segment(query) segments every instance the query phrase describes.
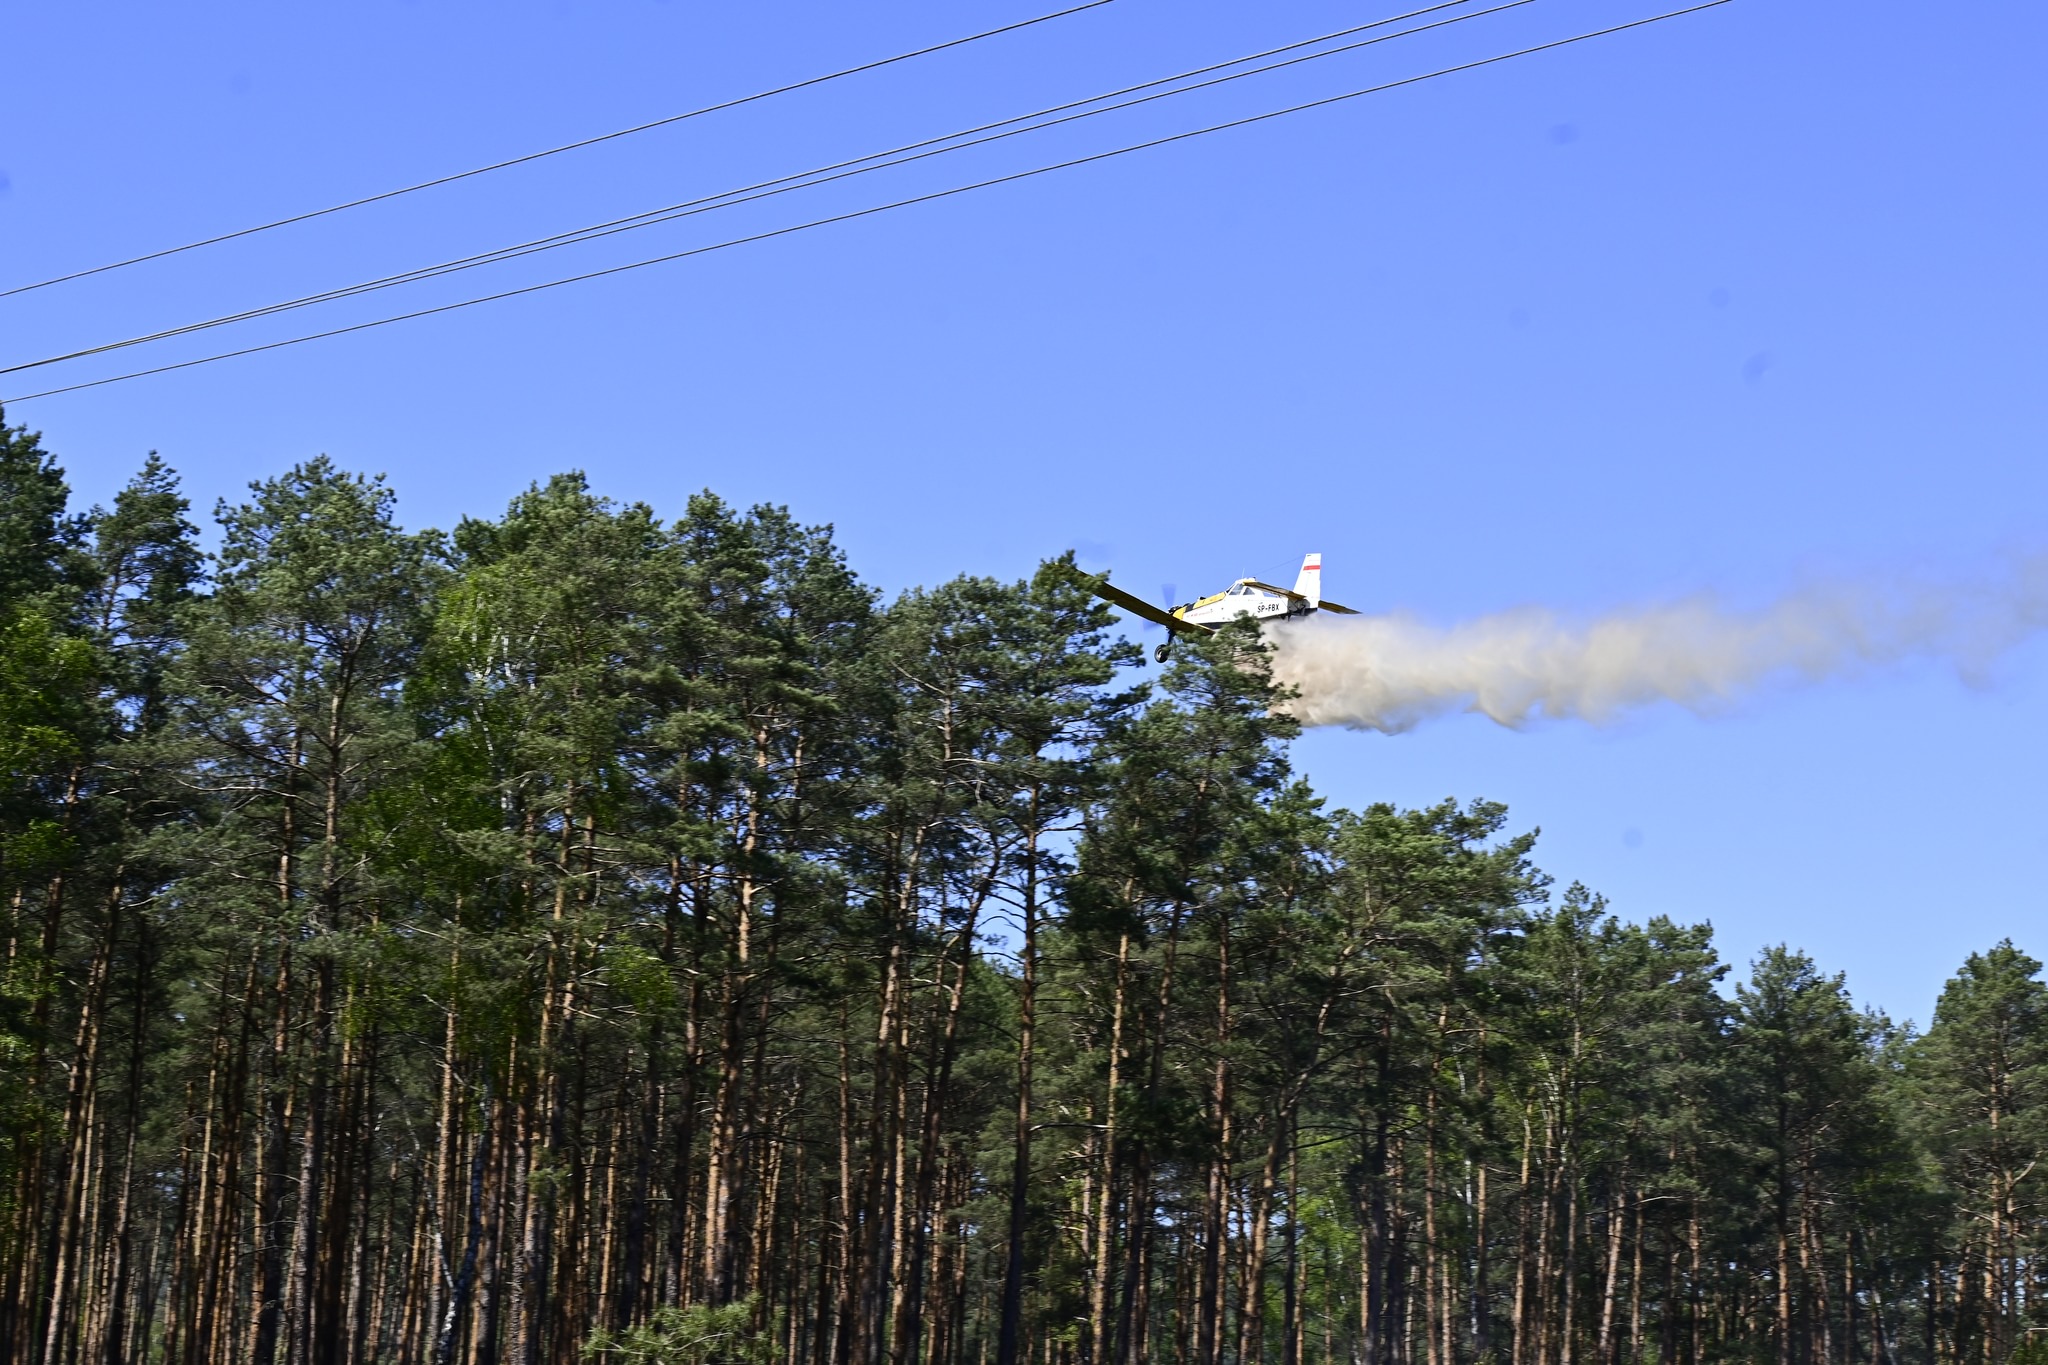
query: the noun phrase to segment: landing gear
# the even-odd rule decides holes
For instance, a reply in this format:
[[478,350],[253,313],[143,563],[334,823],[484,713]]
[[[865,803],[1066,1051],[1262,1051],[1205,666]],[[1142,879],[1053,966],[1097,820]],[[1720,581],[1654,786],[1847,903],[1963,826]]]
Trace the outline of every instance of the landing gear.
[[1156,663],[1163,664],[1167,663],[1171,655],[1171,641],[1156,644],[1153,654]]

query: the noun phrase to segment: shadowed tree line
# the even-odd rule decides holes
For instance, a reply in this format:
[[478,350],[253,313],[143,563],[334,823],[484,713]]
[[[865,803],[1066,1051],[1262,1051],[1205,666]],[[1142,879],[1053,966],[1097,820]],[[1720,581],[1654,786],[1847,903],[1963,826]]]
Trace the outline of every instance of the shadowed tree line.
[[1249,630],[1189,643],[1151,684],[1063,560],[1016,584],[969,577],[884,602],[851,573],[827,530],[699,494],[668,519],[561,475],[448,534],[401,529],[385,484],[312,460],[220,506],[206,553],[173,473],[154,457],[109,506],[80,514],[34,434],[0,426],[0,1357],[11,1365],[463,1365],[771,1361],[802,1365],[1308,1365],[1991,1365],[2048,1358],[2041,1157],[2048,1140],[2048,997],[2037,962],[2005,942],[1963,963],[1923,1035],[1868,1013],[1801,952],[1770,948],[1730,994],[1706,926],[1624,923],[1581,886],[1555,893],[1498,804],[1331,811],[1288,768],[1289,723]]

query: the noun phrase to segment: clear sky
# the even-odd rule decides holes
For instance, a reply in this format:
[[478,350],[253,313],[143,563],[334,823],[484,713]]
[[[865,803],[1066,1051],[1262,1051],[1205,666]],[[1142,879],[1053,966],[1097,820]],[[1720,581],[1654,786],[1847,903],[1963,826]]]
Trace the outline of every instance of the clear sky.
[[[1012,577],[1069,545],[1131,586],[1206,590],[1239,573],[1290,574],[1303,550],[1322,550],[1332,597],[1442,621],[1532,602],[1581,613],[1708,588],[1751,603],[1807,573],[1971,568],[2048,538],[2048,255],[2043,252],[2046,6],[1741,0],[1706,13],[1147,153],[520,300],[10,408],[42,432],[86,498],[103,498],[154,448],[180,469],[200,506],[314,453],[391,477],[414,525],[494,512],[531,479],[581,466],[605,492],[672,510],[697,487],[834,523],[859,572],[888,591],[968,572]],[[16,1],[0,132],[0,288],[644,121],[1058,7],[1000,3],[180,3]],[[1713,719],[1655,709],[1609,730],[1563,723],[1517,732],[1464,716],[1396,737],[1319,731],[1298,744],[1299,763],[1337,803],[1490,796],[1542,831],[1542,865],[1605,892],[1622,915],[1709,919],[1738,964],[1768,941],[1803,945],[1866,1001],[1921,1022],[1962,955],[2006,937],[2046,954],[2048,649],[2032,646],[1968,682],[1932,665],[1746,702]],[[9,364],[607,219],[1392,14],[1399,5],[1122,0],[1025,32],[379,206],[0,302],[0,354]],[[1674,7],[1641,0],[1536,0],[1514,11],[1052,133],[235,331],[241,345],[658,254],[1376,83]],[[218,348],[204,339],[127,353],[159,363]],[[86,379],[135,366],[93,361],[35,375]]]

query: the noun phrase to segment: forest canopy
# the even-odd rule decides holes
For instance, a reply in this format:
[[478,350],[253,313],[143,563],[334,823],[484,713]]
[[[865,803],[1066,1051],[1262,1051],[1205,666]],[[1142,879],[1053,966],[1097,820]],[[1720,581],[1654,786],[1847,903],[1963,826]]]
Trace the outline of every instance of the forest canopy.
[[108,506],[80,511],[36,434],[0,427],[0,1338],[7,1365],[463,1365],[743,1361],[915,1365],[1355,1362],[1359,1365],[1992,1365],[2048,1358],[2041,1157],[2048,1146],[2048,995],[2038,962],[2007,941],[1961,963],[1923,1034],[1856,1007],[1844,982],[1790,946],[1765,948],[1734,987],[1706,925],[1624,921],[1582,885],[1558,889],[1497,803],[1331,810],[1289,767],[1290,722],[1252,628],[1190,642],[1153,677],[1061,559],[1019,583],[967,577],[885,601],[852,572],[827,529],[701,494],[659,515],[562,474],[448,533],[403,529],[388,485],[313,459],[221,503],[204,543],[173,471],[153,456]]

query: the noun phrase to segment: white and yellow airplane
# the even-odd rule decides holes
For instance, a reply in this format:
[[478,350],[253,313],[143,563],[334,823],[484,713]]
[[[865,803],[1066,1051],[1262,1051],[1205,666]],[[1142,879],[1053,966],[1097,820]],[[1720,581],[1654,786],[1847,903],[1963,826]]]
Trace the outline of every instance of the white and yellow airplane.
[[1111,585],[1105,576],[1083,575],[1089,589],[1098,596],[1146,620],[1167,627],[1170,637],[1154,649],[1154,660],[1164,663],[1169,656],[1174,635],[1181,633],[1211,633],[1226,622],[1244,615],[1259,621],[1304,617],[1319,610],[1358,615],[1355,609],[1324,599],[1321,593],[1321,554],[1306,554],[1294,588],[1290,590],[1252,578],[1241,578],[1223,591],[1183,604],[1161,607]]

